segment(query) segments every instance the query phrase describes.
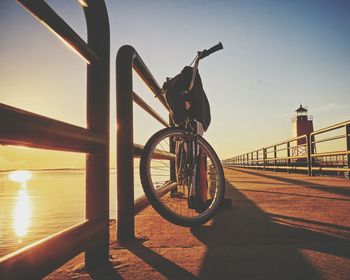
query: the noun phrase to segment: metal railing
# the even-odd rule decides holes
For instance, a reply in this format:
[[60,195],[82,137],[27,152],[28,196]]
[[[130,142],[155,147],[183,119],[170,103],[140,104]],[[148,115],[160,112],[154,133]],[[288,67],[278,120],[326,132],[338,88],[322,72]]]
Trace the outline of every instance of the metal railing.
[[[311,133],[310,135],[304,135],[283,141],[279,143],[269,146],[247,153],[223,160],[223,165],[227,167],[239,167],[278,171],[279,170],[290,172],[295,171],[302,171],[306,172],[310,175],[325,174],[332,172],[342,173],[349,177],[350,167],[350,121],[346,121]],[[324,144],[328,145],[327,149],[320,146]],[[342,144],[337,140],[343,140]],[[332,135],[327,137],[327,133]]]
[[60,17],[51,8],[44,0],[18,0],[18,2],[50,30],[66,43],[87,62],[87,128],[83,128],[2,104],[0,104],[0,144],[23,146],[35,148],[86,153],[86,186],[85,221],[8,255],[0,259],[0,279],[40,279],[81,252],[85,251],[85,262],[87,269],[109,261],[109,98],[109,78],[110,40],[108,16],[104,1],[86,1],[83,8],[86,20],[88,39],[87,43]]
[[[133,70],[135,70],[139,77],[143,80],[150,90],[160,101],[169,112],[169,110],[164,96],[161,92],[161,88],[134,48],[126,45],[120,48],[117,55],[116,61],[117,119],[117,214],[117,237],[119,241],[129,241],[135,239],[134,216],[141,209],[147,205],[146,197],[142,197],[134,201],[134,165],[133,161],[134,157],[139,157],[142,151],[142,145],[134,144],[133,133],[133,101],[137,104],[166,127],[170,126],[170,122],[165,120],[133,91]],[[168,191],[172,188],[165,186],[165,190]]]
[[[341,123],[318,130],[310,134],[310,147],[313,151],[310,155],[310,171],[311,175],[313,174],[329,172],[340,172],[346,174],[349,179],[350,167],[350,121],[345,122]],[[342,147],[335,149],[328,149],[324,151],[317,152],[315,151],[321,150],[317,147],[323,144],[331,143],[336,141],[341,139],[343,143]],[[326,135],[331,133],[335,131],[334,135]]]

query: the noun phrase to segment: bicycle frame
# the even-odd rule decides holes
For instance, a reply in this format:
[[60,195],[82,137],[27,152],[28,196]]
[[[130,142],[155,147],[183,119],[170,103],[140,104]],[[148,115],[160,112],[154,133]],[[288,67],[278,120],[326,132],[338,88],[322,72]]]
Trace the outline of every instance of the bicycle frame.
[[[194,191],[191,186],[195,177],[197,159],[199,155],[198,150],[197,136],[198,132],[197,125],[196,121],[191,117],[190,112],[190,106],[188,107],[186,106],[187,113],[184,125],[184,129],[188,132],[189,137],[187,143],[184,143],[182,145],[178,145],[179,151],[176,152],[177,156],[178,156],[180,161],[180,165],[176,164],[177,169],[176,174],[176,178],[177,182],[181,185],[185,182],[189,189],[188,191]],[[190,64],[190,66],[194,64],[193,69],[191,80],[188,88],[183,94],[190,94],[194,86],[195,80],[197,75],[199,63],[200,59],[204,58],[214,52],[223,48],[222,44],[220,43],[208,50],[198,51],[196,56]],[[184,150],[184,145],[187,144],[187,151]]]

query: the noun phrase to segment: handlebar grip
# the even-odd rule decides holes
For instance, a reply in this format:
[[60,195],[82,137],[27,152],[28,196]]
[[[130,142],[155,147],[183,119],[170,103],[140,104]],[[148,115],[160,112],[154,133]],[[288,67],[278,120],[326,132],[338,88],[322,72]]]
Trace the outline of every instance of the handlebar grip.
[[201,52],[200,55],[200,59],[202,59],[219,50],[223,49],[223,46],[221,42],[218,43],[218,44],[207,50],[206,49]]

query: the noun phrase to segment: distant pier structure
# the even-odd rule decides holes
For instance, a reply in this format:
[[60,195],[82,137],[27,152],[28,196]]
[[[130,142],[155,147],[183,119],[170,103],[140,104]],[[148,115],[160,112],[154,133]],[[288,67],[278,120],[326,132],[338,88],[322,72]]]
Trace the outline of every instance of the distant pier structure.
[[[306,135],[309,137],[312,132],[314,132],[313,123],[313,117],[312,115],[308,115],[308,110],[301,105],[300,106],[295,112],[296,112],[296,116],[292,118],[292,136],[294,137],[298,137],[302,135]],[[298,155],[305,154],[307,153],[306,148],[306,146],[298,146],[301,145],[306,144],[306,138],[301,138],[297,140],[297,142],[298,148],[292,150],[293,155]]]

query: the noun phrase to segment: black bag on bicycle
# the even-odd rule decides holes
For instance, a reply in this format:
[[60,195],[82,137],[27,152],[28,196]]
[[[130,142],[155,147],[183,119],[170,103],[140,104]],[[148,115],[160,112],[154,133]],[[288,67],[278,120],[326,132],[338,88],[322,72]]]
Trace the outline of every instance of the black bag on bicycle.
[[173,78],[168,80],[164,83],[163,88],[166,93],[166,99],[170,108],[173,119],[176,125],[181,125],[185,121],[187,112],[185,106],[185,101],[189,101],[191,105],[190,112],[191,117],[198,121],[202,123],[204,130],[206,131],[209,125],[211,120],[210,109],[209,103],[203,88],[202,82],[198,70],[195,78],[194,85],[191,92],[185,94],[189,87],[192,78],[193,68],[188,66],[186,66],[178,75]]

